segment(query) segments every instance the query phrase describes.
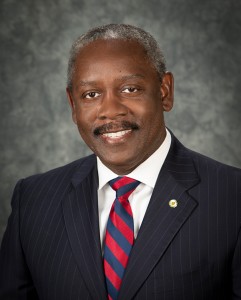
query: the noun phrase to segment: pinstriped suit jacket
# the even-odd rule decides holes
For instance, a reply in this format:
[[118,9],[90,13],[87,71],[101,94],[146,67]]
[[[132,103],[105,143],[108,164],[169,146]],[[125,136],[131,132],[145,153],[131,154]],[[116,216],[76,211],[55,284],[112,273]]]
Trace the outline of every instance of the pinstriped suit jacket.
[[[193,299],[241,299],[241,189],[240,185],[241,171],[235,168],[224,165],[186,149],[176,138],[172,136],[172,144],[168,155],[159,176],[149,205],[137,238],[134,245],[119,296],[119,300],[144,299],[186,300]],[[12,204],[13,209],[2,244],[0,259],[0,299],[38,299],[49,300],[106,299],[106,290],[102,264],[102,258],[99,235],[97,196],[98,179],[95,156],[91,155],[65,166],[40,175],[33,176],[19,182],[15,188]],[[168,203],[170,199],[175,199],[179,202],[177,208],[171,208]]]

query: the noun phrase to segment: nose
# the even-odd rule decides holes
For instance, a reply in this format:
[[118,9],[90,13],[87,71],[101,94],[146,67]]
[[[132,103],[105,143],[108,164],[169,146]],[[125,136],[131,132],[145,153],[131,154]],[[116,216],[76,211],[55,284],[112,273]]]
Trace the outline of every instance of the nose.
[[98,118],[102,120],[107,119],[113,120],[122,116],[124,116],[128,113],[128,109],[126,105],[121,101],[121,97],[116,94],[112,92],[107,92],[109,93],[104,94],[98,110]]

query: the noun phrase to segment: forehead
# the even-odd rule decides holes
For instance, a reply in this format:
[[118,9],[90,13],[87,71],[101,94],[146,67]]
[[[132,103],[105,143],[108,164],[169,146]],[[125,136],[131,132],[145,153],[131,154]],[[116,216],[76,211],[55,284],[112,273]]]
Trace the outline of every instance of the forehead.
[[82,75],[89,75],[93,76],[94,73],[102,76],[106,73],[108,76],[108,70],[121,72],[132,73],[132,72],[137,73],[141,72],[146,74],[151,72],[157,74],[154,65],[150,61],[147,56],[146,51],[143,46],[136,41],[128,41],[119,39],[103,40],[99,39],[88,44],[81,48],[77,55],[75,63],[75,75],[81,76]]
[[98,39],[83,46],[80,50],[78,54],[78,57],[87,56],[98,56],[106,54],[104,53],[109,53],[111,52],[113,54],[122,56],[126,54],[133,55],[135,52],[135,55],[139,56],[143,56],[143,59],[146,58],[146,52],[143,46],[138,42],[134,40],[128,41],[129,40],[117,39]]

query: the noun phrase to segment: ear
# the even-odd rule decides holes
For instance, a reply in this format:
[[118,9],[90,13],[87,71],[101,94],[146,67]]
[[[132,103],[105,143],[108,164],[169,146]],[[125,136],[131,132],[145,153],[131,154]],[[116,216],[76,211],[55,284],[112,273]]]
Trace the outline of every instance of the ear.
[[174,80],[173,76],[171,72],[166,72],[163,77],[161,86],[161,90],[162,100],[163,110],[167,112],[171,110],[173,106],[174,98]]
[[76,125],[77,122],[76,113],[75,101],[74,103],[73,96],[71,91],[67,86],[66,90],[68,101],[71,108],[72,113],[72,117],[73,121]]

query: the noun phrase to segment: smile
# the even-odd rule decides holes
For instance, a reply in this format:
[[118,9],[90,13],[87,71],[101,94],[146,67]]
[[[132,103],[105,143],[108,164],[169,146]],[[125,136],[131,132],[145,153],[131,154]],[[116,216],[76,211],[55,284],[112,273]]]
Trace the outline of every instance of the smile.
[[119,139],[123,137],[127,134],[131,132],[132,131],[130,128],[129,130],[125,130],[116,132],[104,133],[103,132],[102,136],[108,139]]

